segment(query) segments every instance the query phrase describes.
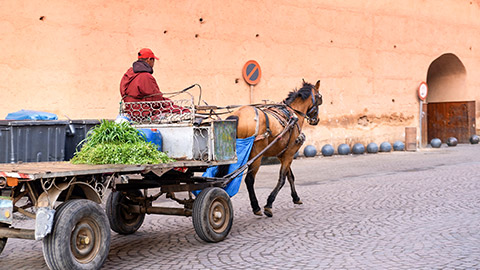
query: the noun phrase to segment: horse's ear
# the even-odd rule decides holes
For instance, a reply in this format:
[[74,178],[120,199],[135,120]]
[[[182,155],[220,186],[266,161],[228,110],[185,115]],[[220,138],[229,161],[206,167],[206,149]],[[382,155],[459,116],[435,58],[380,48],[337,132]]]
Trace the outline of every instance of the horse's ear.
[[320,85],[320,81],[319,79],[316,83],[315,88],[318,92]]
[[305,84],[306,83],[303,77],[302,80],[303,84]]

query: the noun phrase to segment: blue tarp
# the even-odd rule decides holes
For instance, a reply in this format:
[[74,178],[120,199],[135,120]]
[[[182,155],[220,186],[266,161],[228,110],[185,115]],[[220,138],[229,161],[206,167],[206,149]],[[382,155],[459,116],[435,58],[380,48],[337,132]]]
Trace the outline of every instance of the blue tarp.
[[56,114],[46,112],[27,110],[23,110],[22,108],[22,110],[8,114],[5,119],[8,120],[57,120],[58,118]]
[[[236,145],[237,163],[229,165],[228,174],[234,171],[247,163],[249,158],[252,147],[254,142],[255,136],[243,139],[236,139]],[[243,175],[243,172],[240,174],[228,184],[225,190],[230,197],[236,195],[239,189]],[[215,177],[218,170],[218,166],[209,167],[203,175],[205,177]],[[200,191],[192,192],[197,196]]]

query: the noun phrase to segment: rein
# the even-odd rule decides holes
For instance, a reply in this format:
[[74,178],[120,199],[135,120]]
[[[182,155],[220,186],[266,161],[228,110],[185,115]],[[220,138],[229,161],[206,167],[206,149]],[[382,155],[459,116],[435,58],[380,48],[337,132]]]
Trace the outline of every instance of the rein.
[[297,114],[307,119],[308,117],[306,114],[291,107],[290,105],[286,104],[285,104],[288,108],[292,110]]

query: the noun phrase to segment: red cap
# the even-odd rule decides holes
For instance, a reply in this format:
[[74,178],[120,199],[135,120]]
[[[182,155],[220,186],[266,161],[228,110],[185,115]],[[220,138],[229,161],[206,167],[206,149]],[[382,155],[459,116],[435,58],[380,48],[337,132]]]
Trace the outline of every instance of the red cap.
[[147,48],[142,48],[138,53],[138,59],[145,58],[143,59],[155,58],[156,60],[160,60],[154,54],[151,49]]

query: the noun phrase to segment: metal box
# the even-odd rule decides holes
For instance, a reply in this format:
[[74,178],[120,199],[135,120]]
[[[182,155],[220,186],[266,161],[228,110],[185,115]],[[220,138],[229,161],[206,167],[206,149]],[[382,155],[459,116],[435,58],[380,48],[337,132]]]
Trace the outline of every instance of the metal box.
[[100,120],[70,120],[66,130],[65,147],[65,161],[72,159],[76,151],[81,149],[81,145],[78,145],[86,138],[88,131],[97,125],[100,124]]
[[199,126],[195,126],[188,124],[143,125],[137,125],[136,128],[150,128],[157,129],[161,133],[163,141],[163,151],[167,153],[169,157],[176,159],[207,161],[228,161],[236,159],[236,121],[225,120],[227,121],[214,121],[205,125]]
[[12,120],[2,120],[0,123],[0,163],[31,162],[54,161],[63,161],[65,156],[64,150],[65,146],[66,128],[68,122],[55,120],[50,121]]

